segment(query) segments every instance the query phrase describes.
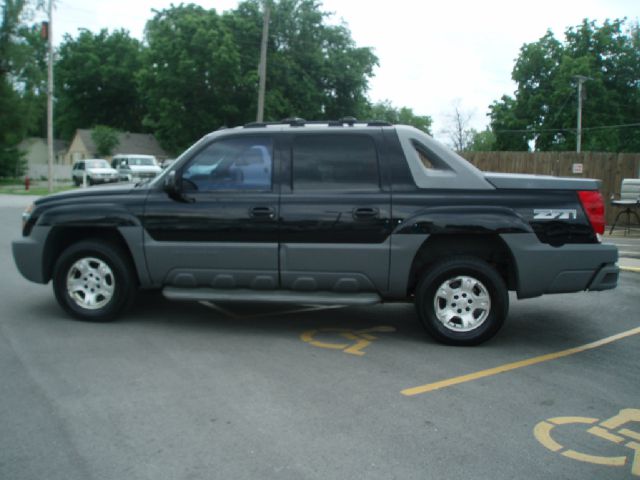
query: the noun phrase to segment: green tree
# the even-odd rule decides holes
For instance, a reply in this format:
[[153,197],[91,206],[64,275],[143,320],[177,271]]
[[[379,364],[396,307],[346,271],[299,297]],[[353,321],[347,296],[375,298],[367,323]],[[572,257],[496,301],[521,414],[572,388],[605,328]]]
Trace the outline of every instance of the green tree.
[[138,74],[139,87],[147,110],[145,125],[153,131],[163,146],[172,153],[177,153],[203,134],[228,123],[233,124],[242,117],[235,102],[237,95],[237,85],[242,91],[243,82],[239,49],[230,33],[223,25],[215,10],[208,10],[192,4],[181,5],[158,12],[146,25],[146,39],[148,46],[144,53],[144,66]]
[[15,177],[21,175],[24,169],[23,155],[17,147],[24,135],[25,131],[23,123],[23,118],[21,114],[21,100],[18,94],[14,90],[6,78],[0,77],[0,177]]
[[612,126],[636,123],[640,115],[640,46],[638,25],[628,25],[625,20],[606,21],[601,25],[585,19],[580,25],[567,29],[562,43],[549,30],[539,41],[523,45],[511,75],[518,87],[513,97],[505,96],[491,106],[491,122],[498,148],[524,150],[532,140],[536,150],[574,150],[576,143],[576,112],[577,106],[576,75],[590,77],[584,84],[585,96],[583,106],[583,136],[582,145],[584,150],[617,151],[640,151],[640,131],[639,127],[608,128]]
[[66,35],[58,53],[58,60],[56,64],[56,124],[61,137],[69,139],[77,128],[85,128],[98,124],[107,124],[119,129],[129,131],[141,131],[142,127],[143,110],[135,78],[137,73],[142,68],[141,44],[124,30],[117,30],[110,33],[106,30],[94,34],[85,30],[76,38]]
[[496,139],[495,135],[491,129],[488,126],[485,130],[481,131],[477,131],[474,129],[470,129],[471,140],[467,147],[467,151],[491,151],[495,150],[495,145]]
[[411,108],[405,107],[397,108],[393,106],[389,100],[385,100],[371,105],[366,112],[365,118],[372,120],[380,120],[389,122],[393,124],[401,124],[414,126],[428,134],[431,134],[432,117],[428,116],[416,115]]
[[[181,5],[157,12],[146,25],[146,42],[148,46],[144,54],[144,66],[138,76],[140,91],[144,92],[144,102],[147,108],[145,123],[156,135],[166,149],[175,153],[187,146],[203,134],[224,125],[239,125],[254,120],[256,115],[258,78],[257,71],[263,19],[260,0],[245,0],[236,9],[222,14],[193,5]],[[371,49],[356,47],[346,26],[327,25],[326,15],[314,0],[281,0],[272,3],[268,55],[265,119],[272,120],[295,116],[311,119],[338,118],[349,115],[364,117],[369,107],[366,95],[370,78],[377,60]]]
[[34,6],[26,0],[3,0],[2,5],[2,24],[0,24],[0,176],[13,176],[22,175],[24,168],[23,154],[17,148],[18,143],[27,135],[39,135],[44,129],[45,86],[44,84],[46,68],[44,49],[44,40],[40,38],[37,27],[27,25]]
[[330,25],[325,21],[329,14],[320,10],[319,4],[313,0],[280,0],[274,7],[269,49],[271,67],[267,74],[267,94],[265,114],[274,119],[295,115],[313,119],[336,119],[346,116],[361,116],[368,107],[367,95],[368,81],[378,60],[370,48],[356,46],[346,25]]
[[495,136],[495,149],[499,151],[529,151],[529,140],[533,139],[533,135],[530,130],[526,113],[523,106],[517,102],[514,98],[504,95],[500,101],[495,101],[490,107],[491,129]]
[[119,143],[118,130],[104,125],[97,125],[92,129],[91,136],[96,146],[97,154],[99,157],[103,158],[112,154],[113,150]]

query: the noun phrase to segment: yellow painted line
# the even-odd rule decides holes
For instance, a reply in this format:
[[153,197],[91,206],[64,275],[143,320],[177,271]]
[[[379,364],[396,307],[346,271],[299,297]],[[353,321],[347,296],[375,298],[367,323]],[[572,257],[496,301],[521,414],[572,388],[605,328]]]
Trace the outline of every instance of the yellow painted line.
[[589,463],[608,466],[624,466],[626,462],[627,458],[623,456],[621,457],[607,457],[587,454],[579,452],[572,450],[568,450],[561,453],[564,456],[576,460]]
[[625,445],[635,451],[634,460],[633,459],[631,474],[635,476],[640,476],[640,443],[630,442]]
[[640,433],[635,431],[630,430],[625,428],[620,430],[619,433],[626,436],[634,439],[635,440],[640,441]]
[[564,447],[551,438],[551,431],[554,427],[554,425],[544,421],[537,423],[534,429],[534,435],[537,440],[547,448],[553,452],[557,452],[563,449]]
[[585,417],[571,416],[565,416],[563,417],[557,417],[548,419],[549,422],[556,425],[560,425],[575,424],[575,423],[582,424],[594,424],[599,420],[596,418]]
[[525,367],[561,358],[600,347],[634,335],[640,334],[640,326],[630,330],[593,342],[580,346],[561,351],[506,364],[496,367],[472,373],[402,390],[400,393],[406,396],[412,396],[483,378]]
[[640,267],[633,267],[619,266],[620,270],[632,272],[640,273]]
[[592,427],[587,432],[606,440],[619,444],[625,441],[625,438],[614,434],[603,428],[596,426]]

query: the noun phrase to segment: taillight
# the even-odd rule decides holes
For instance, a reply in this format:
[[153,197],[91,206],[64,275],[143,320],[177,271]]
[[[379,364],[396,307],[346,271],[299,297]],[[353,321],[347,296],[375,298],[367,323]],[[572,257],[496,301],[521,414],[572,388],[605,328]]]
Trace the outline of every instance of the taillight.
[[605,223],[604,204],[602,196],[599,191],[578,191],[578,195],[581,203],[594,231],[597,235],[599,241],[605,230]]

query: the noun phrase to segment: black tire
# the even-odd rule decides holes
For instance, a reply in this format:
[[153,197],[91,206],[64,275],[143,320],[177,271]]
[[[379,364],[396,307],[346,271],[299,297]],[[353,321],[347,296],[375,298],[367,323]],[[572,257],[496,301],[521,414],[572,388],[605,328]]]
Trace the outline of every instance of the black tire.
[[134,300],[137,287],[136,277],[127,255],[123,250],[115,245],[98,240],[85,240],[74,244],[65,249],[56,262],[53,272],[53,286],[55,297],[62,308],[69,314],[77,319],[98,322],[110,321],[130,307]]
[[80,180],[76,177],[73,178],[73,182],[77,188],[78,185],[79,187],[81,183]]
[[507,287],[502,277],[494,268],[484,261],[475,257],[460,256],[438,262],[430,267],[421,278],[416,289],[416,307],[420,321],[428,332],[435,340],[449,345],[466,346],[477,345],[490,339],[500,330],[507,316],[509,303]]

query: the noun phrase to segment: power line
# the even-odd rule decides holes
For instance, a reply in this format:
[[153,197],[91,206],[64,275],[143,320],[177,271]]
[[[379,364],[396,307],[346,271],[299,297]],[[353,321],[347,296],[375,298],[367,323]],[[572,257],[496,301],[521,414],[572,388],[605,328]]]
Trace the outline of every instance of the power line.
[[[555,129],[522,129],[500,130],[495,130],[494,133],[555,133],[568,132],[572,133],[577,132],[577,128],[559,128]],[[629,128],[640,127],[640,123],[630,123],[628,124],[608,125],[592,127],[583,127],[581,131],[589,131],[602,130],[624,128]]]

